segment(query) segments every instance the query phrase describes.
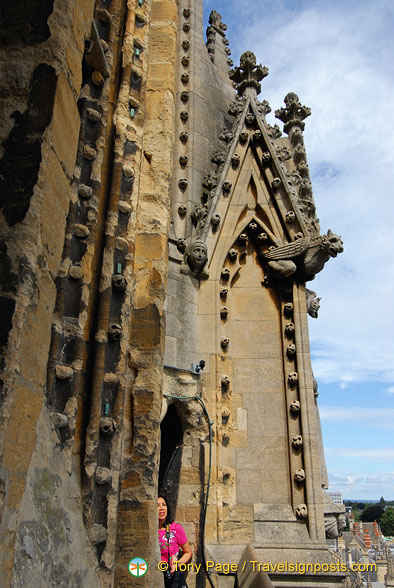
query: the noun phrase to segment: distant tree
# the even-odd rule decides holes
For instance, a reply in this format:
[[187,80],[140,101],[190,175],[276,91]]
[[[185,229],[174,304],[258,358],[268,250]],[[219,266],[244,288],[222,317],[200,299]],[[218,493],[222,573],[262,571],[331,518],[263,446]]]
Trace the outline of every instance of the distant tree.
[[375,521],[380,522],[382,515],[384,511],[384,506],[379,503],[375,504],[372,504],[366,507],[362,512],[360,516],[360,520],[364,522],[371,522]]
[[383,497],[382,495],[380,498],[379,504],[383,506],[386,506],[386,502]]
[[386,509],[382,515],[380,523],[381,529],[383,534],[387,536],[393,536],[394,534],[394,508],[392,507],[388,507],[390,508],[386,508]]

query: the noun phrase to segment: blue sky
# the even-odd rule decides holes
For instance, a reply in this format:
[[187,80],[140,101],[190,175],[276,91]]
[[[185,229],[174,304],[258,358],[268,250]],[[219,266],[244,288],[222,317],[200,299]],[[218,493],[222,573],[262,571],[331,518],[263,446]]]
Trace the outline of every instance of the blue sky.
[[[390,339],[394,331],[393,309],[394,303],[394,133],[393,129],[394,63],[394,2],[390,0],[329,0],[205,0],[205,23],[212,8],[218,10],[228,27],[227,34],[235,65],[243,51],[252,49],[260,63],[269,67],[271,74],[263,81],[260,99],[268,99],[273,111],[283,105],[283,98],[290,91],[297,92],[302,103],[312,108],[304,134],[315,199],[322,232],[330,228],[344,239],[345,251],[337,259],[329,261],[324,270],[309,286],[322,298],[318,320],[309,320],[313,368],[319,384],[319,401],[330,484],[330,490],[342,491],[345,498],[394,499],[394,347]],[[271,113],[267,121],[276,122]]]

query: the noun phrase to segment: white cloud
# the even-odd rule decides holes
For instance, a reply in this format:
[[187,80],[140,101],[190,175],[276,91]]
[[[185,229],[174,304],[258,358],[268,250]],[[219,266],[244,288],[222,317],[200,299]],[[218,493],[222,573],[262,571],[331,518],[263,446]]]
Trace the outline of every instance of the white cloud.
[[325,447],[324,452],[327,458],[341,458],[362,459],[360,460],[376,463],[376,462],[385,463],[394,463],[394,449],[390,448],[379,448],[375,449],[367,448],[329,448]]
[[387,388],[387,393],[390,394],[394,394],[394,386],[389,386],[391,387]]
[[330,486],[330,491],[337,491],[342,493],[344,498],[363,499],[361,498],[369,499],[374,498],[378,500],[382,495],[388,500],[393,499],[394,475],[394,471],[381,474],[373,474],[363,475],[359,473],[352,473],[348,475],[339,475],[329,472]]
[[357,407],[329,406],[323,406],[325,405],[319,407],[320,417],[322,421],[327,421],[340,422],[344,421],[348,423],[353,422],[357,422],[361,426],[371,428],[390,429],[394,429],[394,408]]

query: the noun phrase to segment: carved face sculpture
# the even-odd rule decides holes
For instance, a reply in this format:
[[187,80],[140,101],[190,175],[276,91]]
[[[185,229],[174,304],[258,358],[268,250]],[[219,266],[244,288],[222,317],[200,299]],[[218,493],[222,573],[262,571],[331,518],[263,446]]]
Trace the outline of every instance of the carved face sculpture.
[[282,183],[280,178],[274,178],[271,183],[271,186],[275,189],[279,188],[281,184]]
[[231,248],[228,253],[228,257],[233,260],[235,260],[237,256],[237,250],[235,248]]
[[181,155],[179,159],[180,165],[182,166],[186,166],[186,165],[188,161],[188,157],[185,155]]
[[262,162],[264,163],[268,163],[270,161],[271,157],[271,156],[270,152],[266,151],[262,153]]
[[330,230],[328,230],[327,235],[327,237],[329,244],[328,252],[331,257],[335,257],[340,253],[344,251],[343,244],[341,237],[335,234]]
[[207,249],[206,245],[202,242],[195,242],[192,247],[188,256],[190,266],[194,269],[200,269],[204,265],[207,260]]
[[127,286],[127,282],[125,277],[121,274],[117,274],[112,277],[112,283],[114,288],[120,291],[124,291],[125,290]]
[[226,268],[224,268],[221,273],[221,278],[226,281],[228,281],[230,276],[230,270]]
[[253,138],[254,140],[258,140],[260,139],[262,135],[260,130],[255,130],[253,133]]
[[290,412],[293,414],[297,414],[299,413],[301,408],[300,403],[298,400],[295,400],[290,403]]
[[321,298],[314,298],[310,303],[308,307],[308,311],[309,315],[313,318],[318,318],[318,312],[320,308],[320,302]]
[[222,319],[226,319],[228,315],[228,308],[226,307],[222,307],[220,311],[220,315]]
[[227,348],[229,344],[229,338],[227,337],[222,337],[221,340],[221,344],[222,348]]
[[253,231],[257,230],[258,226],[255,222],[250,222],[248,226],[249,229]]
[[303,469],[299,469],[298,471],[297,469],[294,475],[294,480],[298,483],[303,483],[305,480],[305,472]]
[[287,323],[285,326],[285,331],[286,335],[291,336],[294,334],[295,328],[294,323]]
[[294,357],[294,356],[296,352],[296,348],[295,344],[289,344],[287,348],[287,353],[288,357]]
[[180,116],[181,120],[184,122],[186,122],[187,121],[189,116],[187,111],[181,111]]
[[178,208],[178,212],[180,216],[184,216],[185,215],[187,211],[187,207],[184,205],[180,205]]
[[223,181],[223,191],[225,192],[229,192],[231,188],[231,184],[232,185],[229,181],[225,181],[224,183]]
[[121,338],[122,330],[121,326],[117,324],[112,324],[109,329],[108,332],[108,337],[110,341],[116,341],[120,339]]
[[254,114],[251,114],[251,113],[247,115],[245,119],[247,125],[251,125],[255,122],[255,118]]
[[232,163],[233,167],[237,167],[239,165],[240,161],[240,156],[238,154],[234,154],[232,158]]
[[221,383],[223,387],[228,387],[230,383],[230,379],[228,375],[222,375],[221,379]]
[[248,138],[248,132],[246,131],[242,131],[240,134],[240,138],[241,142],[245,142]]
[[293,211],[288,211],[286,214],[286,221],[290,223],[294,222],[295,218],[295,212]]
[[178,251],[182,252],[183,253],[185,251],[186,247],[186,239],[184,238],[179,238],[177,242],[177,247]]
[[113,434],[116,429],[116,424],[114,420],[112,418],[108,417],[102,417],[100,420],[99,429],[100,427],[100,433],[103,437],[107,437]]
[[248,235],[245,233],[241,233],[238,238],[240,242],[245,243],[248,241]]
[[303,444],[303,440],[301,435],[297,435],[292,437],[292,446],[297,449],[301,448]]
[[297,384],[298,380],[298,376],[297,372],[290,372],[288,376],[288,381],[290,385],[290,386],[294,386]]
[[220,293],[220,297],[224,299],[226,298],[228,293],[228,289],[226,288],[222,288],[224,289],[221,289]]
[[291,303],[286,303],[284,306],[284,314],[287,318],[288,317],[292,316],[293,312],[293,304]]
[[221,218],[219,214],[216,214],[212,216],[211,220],[211,224],[214,226],[215,226],[219,225]]
[[257,237],[259,241],[264,242],[268,240],[268,235],[264,232],[261,233],[257,236],[259,237]]
[[344,514],[340,514],[338,517],[338,523],[337,521],[338,531],[341,536],[342,531],[346,528],[346,515]]
[[296,511],[296,515],[299,519],[303,519],[307,518],[308,514],[307,506],[305,504],[301,504],[297,506]]

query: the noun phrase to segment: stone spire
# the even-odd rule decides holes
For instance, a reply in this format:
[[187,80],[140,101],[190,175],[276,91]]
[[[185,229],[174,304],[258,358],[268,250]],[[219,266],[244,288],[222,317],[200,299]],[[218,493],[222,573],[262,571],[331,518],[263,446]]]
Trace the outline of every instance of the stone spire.
[[299,127],[303,131],[305,127],[304,119],[311,115],[311,109],[301,104],[298,95],[290,91],[286,96],[284,100],[286,106],[275,111],[275,116],[284,123],[284,132],[288,133],[294,127]]
[[246,96],[248,95],[255,96],[261,92],[261,85],[259,82],[268,75],[268,68],[260,64],[256,66],[256,57],[253,52],[247,51],[242,54],[240,60],[240,66],[230,71],[229,76],[232,81],[235,82],[237,91],[240,96]]

